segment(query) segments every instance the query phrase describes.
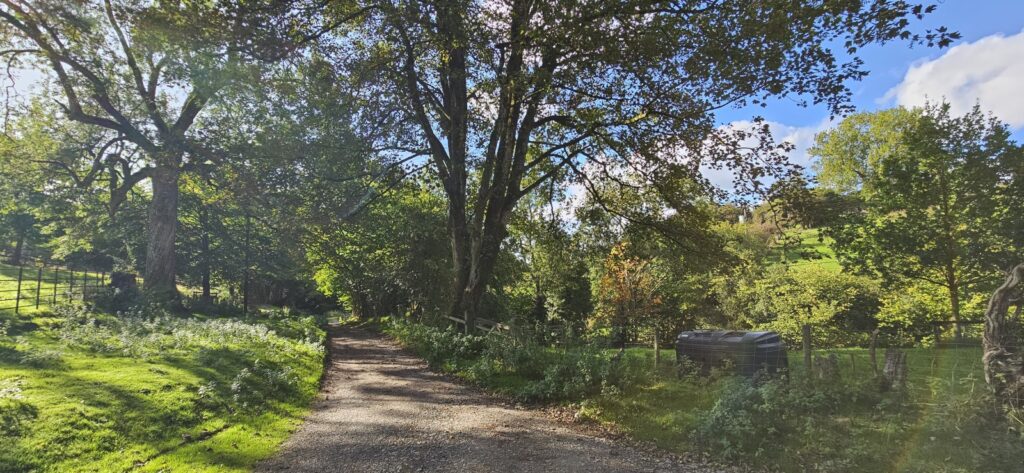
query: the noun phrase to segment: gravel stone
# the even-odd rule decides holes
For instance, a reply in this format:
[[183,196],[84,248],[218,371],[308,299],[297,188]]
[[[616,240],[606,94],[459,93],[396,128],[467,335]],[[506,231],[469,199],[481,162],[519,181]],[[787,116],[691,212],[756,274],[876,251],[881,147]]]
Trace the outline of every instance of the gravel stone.
[[580,427],[556,420],[540,410],[511,406],[499,399],[431,372],[422,360],[406,353],[389,338],[366,330],[347,327],[331,327],[330,360],[322,392],[307,419],[276,456],[257,465],[256,472],[352,472],[356,473],[413,472],[698,472],[732,471],[697,461],[686,460],[584,432]]

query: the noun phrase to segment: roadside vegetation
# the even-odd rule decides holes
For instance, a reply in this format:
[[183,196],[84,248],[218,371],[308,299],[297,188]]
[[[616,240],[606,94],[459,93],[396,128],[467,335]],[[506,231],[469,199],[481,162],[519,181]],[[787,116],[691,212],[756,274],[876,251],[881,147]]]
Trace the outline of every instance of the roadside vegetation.
[[256,461],[270,456],[300,421],[319,386],[324,354],[324,334],[315,318],[274,309],[246,319],[197,315],[181,316],[155,307],[141,307],[116,316],[79,305],[60,305],[27,318],[0,313],[0,445],[0,472],[129,471],[247,471]]
[[[904,390],[886,390],[880,377],[872,374],[865,349],[843,349],[838,376],[824,379],[811,376],[802,368],[800,353],[790,353],[791,374],[754,383],[722,369],[702,377],[695,366],[668,362],[656,367],[651,349],[631,348],[617,362],[608,350],[596,350],[583,345],[555,349],[501,336],[477,337],[406,322],[384,320],[382,330],[430,362],[433,367],[501,395],[526,403],[553,403],[573,410],[578,421],[598,423],[677,453],[706,453],[713,458],[792,471],[1006,472],[1019,470],[1024,444],[984,385],[979,349],[953,349],[942,353],[937,361],[933,350],[909,350],[908,363],[913,374]],[[961,370],[960,376],[946,377],[953,366]],[[665,358],[675,355],[666,349]]]

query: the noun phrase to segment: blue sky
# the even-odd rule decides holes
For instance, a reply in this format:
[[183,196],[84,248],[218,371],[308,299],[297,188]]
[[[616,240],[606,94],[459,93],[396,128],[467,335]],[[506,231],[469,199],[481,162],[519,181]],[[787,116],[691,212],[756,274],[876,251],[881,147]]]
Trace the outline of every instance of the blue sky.
[[[860,56],[870,74],[863,81],[849,83],[853,95],[853,103],[859,111],[870,111],[901,105],[920,105],[926,100],[936,101],[944,98],[952,103],[955,112],[965,111],[976,102],[1010,125],[1019,141],[1024,141],[1024,0],[946,0],[937,2],[937,10],[923,20],[911,24],[916,32],[943,26],[960,33],[963,37],[948,48],[909,47],[906,42],[895,42],[882,46],[870,46],[861,51]],[[791,157],[795,163],[807,165],[811,162],[805,151],[813,140],[814,134],[828,126],[828,112],[823,106],[799,107],[792,98],[771,102],[767,108],[751,107],[723,111],[718,118],[724,124],[747,121],[757,114],[770,121],[776,139],[790,141],[798,147]]]

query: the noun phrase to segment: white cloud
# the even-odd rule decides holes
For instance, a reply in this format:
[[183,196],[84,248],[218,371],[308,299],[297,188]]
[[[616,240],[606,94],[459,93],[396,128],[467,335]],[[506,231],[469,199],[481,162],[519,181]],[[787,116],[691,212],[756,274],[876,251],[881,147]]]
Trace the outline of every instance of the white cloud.
[[1015,129],[1024,128],[1024,94],[1021,90],[1024,80],[1024,31],[1013,36],[996,35],[988,36],[971,43],[965,43],[954,47],[938,58],[917,63],[910,67],[901,83],[887,92],[884,101],[895,99],[897,104],[905,106],[921,106],[927,101],[936,102],[945,100],[949,102],[954,113],[963,114],[979,103],[982,109],[992,113]]
[[[817,124],[808,126],[794,126],[772,121],[766,121],[775,141],[779,143],[786,142],[790,143],[795,147],[789,155],[789,162],[803,167],[809,173],[813,159],[808,153],[809,148],[813,145],[816,134],[830,127],[833,122],[826,118]],[[732,190],[734,186],[733,179],[733,173],[728,169],[713,169],[703,165],[701,172],[709,181],[717,187],[724,190]],[[753,121],[740,120],[722,126],[729,128],[750,130],[754,125]]]

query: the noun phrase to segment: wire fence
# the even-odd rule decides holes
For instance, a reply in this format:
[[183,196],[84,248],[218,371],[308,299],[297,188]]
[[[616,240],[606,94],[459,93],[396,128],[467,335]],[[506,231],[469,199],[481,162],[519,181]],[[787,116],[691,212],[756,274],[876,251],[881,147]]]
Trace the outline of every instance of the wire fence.
[[106,272],[91,272],[36,260],[23,261],[18,265],[0,264],[0,311],[12,311],[16,314],[73,300],[84,300],[103,290],[107,284],[108,276]]
[[[0,248],[0,313],[12,312],[16,315],[65,302],[76,301],[86,301],[109,289],[111,284],[118,284],[107,271],[86,269],[23,255],[18,263],[12,263],[10,255]],[[226,294],[214,288],[207,293],[197,288],[187,288],[180,293],[181,301],[186,307],[205,307],[214,306],[224,310],[240,310],[247,314],[252,306],[248,271],[244,276],[238,294]],[[142,278],[137,275],[130,275],[135,284],[142,284]]]

